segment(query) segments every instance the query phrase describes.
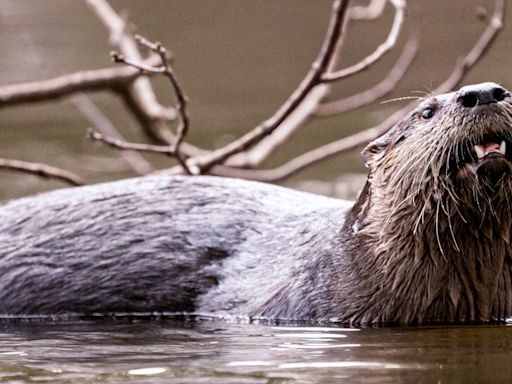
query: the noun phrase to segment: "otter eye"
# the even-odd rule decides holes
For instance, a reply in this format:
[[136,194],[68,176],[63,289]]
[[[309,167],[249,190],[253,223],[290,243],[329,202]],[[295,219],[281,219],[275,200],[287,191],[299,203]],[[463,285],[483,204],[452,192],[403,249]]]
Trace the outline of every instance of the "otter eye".
[[429,108],[425,108],[421,113],[422,118],[426,120],[430,119],[434,116],[435,112],[435,109],[430,107]]

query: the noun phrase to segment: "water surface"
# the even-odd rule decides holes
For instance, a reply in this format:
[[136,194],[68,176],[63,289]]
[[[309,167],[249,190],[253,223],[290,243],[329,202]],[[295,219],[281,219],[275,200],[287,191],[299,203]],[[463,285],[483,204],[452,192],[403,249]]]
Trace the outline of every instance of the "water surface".
[[207,321],[89,321],[54,324],[48,323],[3,324],[0,329],[0,382],[103,383],[267,383],[335,383],[340,382],[363,383],[486,383],[506,383],[512,376],[512,328],[503,326],[456,327],[393,329],[364,329],[329,327],[275,326]]

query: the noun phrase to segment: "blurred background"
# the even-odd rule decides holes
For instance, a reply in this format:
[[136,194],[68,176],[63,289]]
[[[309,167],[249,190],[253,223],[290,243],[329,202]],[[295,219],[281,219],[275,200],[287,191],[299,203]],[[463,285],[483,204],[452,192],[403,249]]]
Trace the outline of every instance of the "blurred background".
[[[325,33],[331,9],[331,0],[150,0],[111,0],[110,4],[118,11],[125,10],[141,35],[163,42],[175,55],[174,68],[189,99],[191,126],[188,141],[202,147],[213,148],[226,144],[268,117],[282,104],[303,78],[316,56]],[[111,67],[107,30],[82,0],[0,0],[0,86],[46,79],[80,70]],[[404,96],[417,96],[436,87],[449,75],[457,59],[473,46],[486,24],[476,16],[486,10],[490,16],[494,8],[494,0],[413,0],[408,2],[407,20],[398,47],[371,69],[336,85],[331,98],[347,96],[368,88],[383,78],[393,65],[412,30],[420,37],[420,47],[415,61],[394,92],[382,99],[387,100]],[[90,124],[68,100],[0,109],[0,157],[46,163],[73,171],[90,183],[127,177],[134,175],[119,158],[119,152],[86,140],[86,131]],[[342,115],[311,120],[262,167],[269,168],[308,150],[376,124],[408,102],[398,101],[383,103],[379,101],[367,107]],[[339,176],[366,173],[357,149],[349,153],[314,166],[285,181],[287,185],[333,195]],[[387,35],[394,11],[388,4],[384,16],[376,21],[352,21],[341,59],[341,66],[353,64],[373,51]],[[512,87],[510,71],[512,30],[505,28],[492,48],[465,80],[465,84],[486,81],[494,81]],[[129,140],[147,141],[119,99],[113,93],[90,94],[96,104]],[[66,186],[58,181],[48,181],[33,176],[0,171],[0,200]],[[173,103],[172,93],[165,79],[154,79],[154,85],[162,103]],[[146,156],[159,168],[169,167],[174,161],[162,156]],[[360,177],[347,181],[357,189]]]

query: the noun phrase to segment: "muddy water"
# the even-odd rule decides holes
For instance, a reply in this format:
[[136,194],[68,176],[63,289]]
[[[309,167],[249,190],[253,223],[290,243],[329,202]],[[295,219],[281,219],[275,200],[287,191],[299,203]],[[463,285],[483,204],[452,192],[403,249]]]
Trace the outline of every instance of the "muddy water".
[[[214,322],[147,322],[101,321],[68,323],[0,324],[0,382],[80,382],[267,383],[356,382],[393,383],[402,382],[435,383],[508,382],[511,376],[512,332],[508,326],[405,329],[350,329],[311,327],[296,328]],[[190,141],[211,149],[231,140],[270,115],[298,84],[318,51],[330,9],[329,0],[256,0],[207,1],[197,0],[111,1],[117,9],[126,9],[141,33],[164,42],[176,55],[175,68],[190,99],[192,123]],[[78,70],[109,66],[107,36],[102,25],[82,2],[65,0],[0,0],[0,85],[44,79]],[[48,163],[75,171],[90,183],[133,175],[116,153],[88,142],[84,134],[89,124],[67,100],[54,103],[0,110],[0,156]],[[410,22],[406,29],[419,32],[422,45],[416,61],[396,91],[386,99],[419,94],[410,91],[427,92],[447,76],[456,58],[471,47],[484,25],[474,18],[476,6],[492,9],[493,1],[432,1],[410,1]],[[359,112],[312,121],[264,165],[270,167],[306,150],[377,123],[400,106],[400,102],[377,103]],[[479,67],[470,74],[466,83],[493,80],[510,87],[511,33],[508,29]],[[311,179],[324,181],[321,190],[331,194],[336,188],[331,182],[343,174],[364,171],[356,151],[313,168],[292,179],[291,185],[310,185]],[[390,11],[383,20],[353,25],[342,63],[352,64],[376,46],[389,26]],[[0,200],[63,186],[57,182],[45,182],[35,177],[1,172],[0,177]],[[120,102],[108,94],[92,95],[92,99],[129,139],[143,139]],[[375,83],[390,68],[399,53],[395,51],[370,71],[336,87],[333,97],[353,94]],[[162,100],[171,101],[167,84],[156,80],[155,86]],[[157,167],[170,166],[170,160],[149,156]]]
[[508,327],[422,328],[416,329],[349,329],[325,327],[278,327],[209,321],[195,322],[114,322],[90,323],[4,325],[0,330],[0,382],[105,383],[316,383],[412,383],[507,383],[512,375],[510,360],[512,352],[512,330]]

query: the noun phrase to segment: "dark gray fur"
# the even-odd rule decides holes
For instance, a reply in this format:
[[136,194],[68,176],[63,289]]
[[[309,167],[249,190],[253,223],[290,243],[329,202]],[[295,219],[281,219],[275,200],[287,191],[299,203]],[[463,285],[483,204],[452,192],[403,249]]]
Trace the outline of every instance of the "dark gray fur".
[[[510,244],[512,176],[512,106],[510,94],[491,82],[428,99],[386,134],[369,145],[363,153],[369,172],[368,182],[355,204],[255,182],[211,177],[148,177],[54,192],[10,202],[0,207],[0,315],[17,317],[31,315],[85,315],[125,313],[176,312],[302,320],[333,320],[355,324],[419,324],[423,323],[501,321],[512,315],[512,253]],[[476,143],[493,143],[505,139],[509,145],[507,155],[477,160],[469,152]],[[485,91],[485,104],[476,102],[472,92]],[[435,113],[422,113],[431,108]]]
[[[209,177],[172,177],[159,176],[140,178],[105,184],[57,191],[10,202],[0,208],[0,315],[26,315],[99,314],[141,312],[197,312],[245,314],[256,313],[275,292],[290,284],[312,286],[313,276],[302,276],[305,264],[316,258],[318,249],[325,248],[337,234],[350,203],[255,182]],[[301,288],[293,293],[296,308],[282,312],[290,316],[312,317],[316,304],[311,289]]]

